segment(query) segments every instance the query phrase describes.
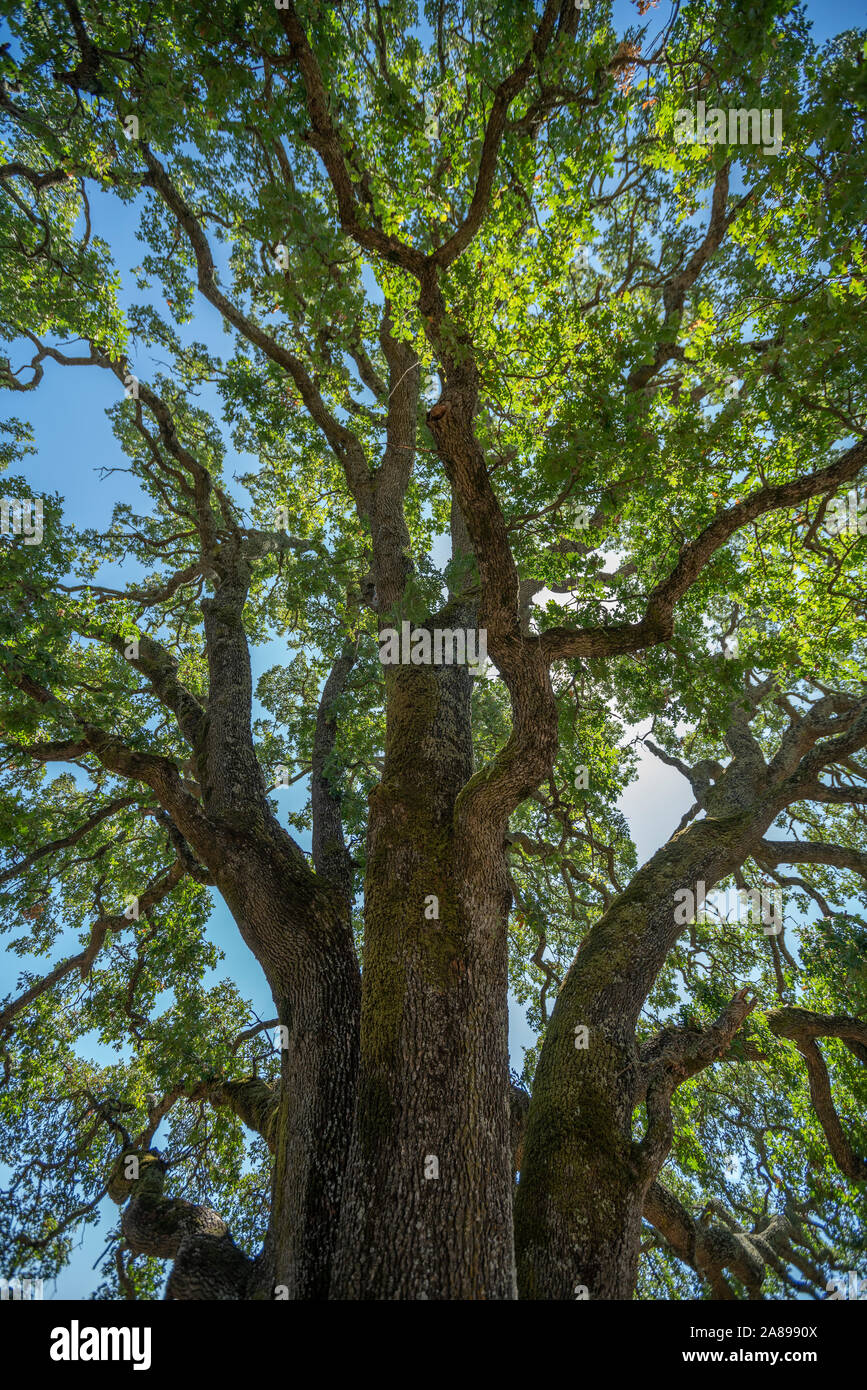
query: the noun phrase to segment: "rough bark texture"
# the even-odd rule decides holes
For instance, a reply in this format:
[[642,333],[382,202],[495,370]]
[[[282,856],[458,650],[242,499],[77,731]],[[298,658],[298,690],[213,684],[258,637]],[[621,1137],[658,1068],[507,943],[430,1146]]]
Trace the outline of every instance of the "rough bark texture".
[[[272,1215],[261,1284],[267,1294],[269,1283],[286,1286],[291,1298],[321,1298],[327,1295],[355,1086],[359,997],[358,971],[347,905],[338,892],[316,882],[306,862],[267,809],[258,765],[259,799],[247,801],[245,832],[233,828],[220,834],[210,868],[243,937],[264,968],[288,1041],[281,1058],[282,1087],[276,1128]],[[262,808],[258,826],[250,813],[257,804]]]
[[[486,941],[479,931],[479,907],[462,896],[454,871],[453,820],[456,796],[473,769],[469,707],[472,677],[466,666],[394,667],[387,670],[388,722],[384,776],[370,802],[359,1088],[334,1297],[343,1298],[508,1298],[514,1291],[511,1227],[511,1177],[508,1159],[508,1084],[505,901],[500,900],[497,942]],[[468,626],[473,611],[454,603],[435,620],[439,626]]]

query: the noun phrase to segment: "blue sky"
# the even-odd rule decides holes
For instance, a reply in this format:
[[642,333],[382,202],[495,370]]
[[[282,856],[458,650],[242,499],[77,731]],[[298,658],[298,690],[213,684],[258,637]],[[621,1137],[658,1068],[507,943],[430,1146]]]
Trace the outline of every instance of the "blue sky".
[[[63,368],[49,361],[42,384],[33,394],[6,397],[7,412],[30,420],[35,430],[36,452],[24,468],[34,496],[57,492],[63,496],[66,516],[76,527],[106,529],[117,501],[136,501],[141,495],[133,479],[117,472],[101,480],[100,468],[125,466],[105,412],[118,399],[119,389],[114,376],[97,368]],[[692,801],[689,789],[678,773],[642,751],[637,779],[621,800],[643,863],[668,837]],[[273,1007],[260,966],[241,940],[225,905],[217,898],[210,922],[210,936],[226,954],[219,973],[230,975],[261,1017],[273,1016]],[[128,300],[142,300],[128,271],[142,259],[143,248],[136,238],[139,211],[97,191],[92,194],[93,229],[111,245],[116,263],[123,274]],[[104,1245],[117,1211],[107,1201],[104,1221],[83,1242],[53,1292],[47,1286],[46,1297],[86,1298],[97,1282],[91,1266]],[[844,28],[864,23],[863,5],[856,0],[807,4],[816,39],[821,41]],[[225,353],[228,345],[218,313],[200,299],[194,321],[183,331],[185,339],[203,341],[215,351]],[[512,1005],[510,1042],[514,1067],[521,1069],[524,1048],[534,1040],[519,1007]],[[282,640],[276,640],[252,651],[254,682],[270,666],[289,659],[291,653]],[[0,955],[4,965],[0,996],[13,989],[20,966],[44,970],[45,963]],[[614,5],[615,24],[620,32],[635,21],[635,8],[625,0]],[[226,472],[241,474],[255,462],[233,453],[229,442]],[[298,787],[280,791],[287,807],[301,803],[304,794]],[[204,389],[200,403],[221,415],[216,391]],[[138,374],[145,380],[157,365],[141,357],[134,362]],[[57,956],[77,947],[72,933],[57,946]],[[15,366],[30,354],[25,343],[23,353],[11,352]],[[662,6],[648,17],[663,16],[668,7]],[[117,1060],[111,1052],[104,1060]]]

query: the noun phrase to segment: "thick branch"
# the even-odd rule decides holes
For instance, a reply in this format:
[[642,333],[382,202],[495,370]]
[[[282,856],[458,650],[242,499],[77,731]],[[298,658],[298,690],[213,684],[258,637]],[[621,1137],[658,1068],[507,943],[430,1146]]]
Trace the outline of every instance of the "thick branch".
[[158,1153],[124,1149],[118,1158],[109,1181],[109,1195],[119,1206],[128,1203],[120,1221],[123,1233],[133,1253],[174,1260],[165,1295],[169,1300],[238,1300],[244,1298],[254,1268],[253,1262],[235,1246],[225,1222],[212,1207],[162,1196],[167,1169]]
[[332,789],[326,770],[326,764],[335,747],[338,726],[333,706],[344,688],[357,656],[358,635],[354,639],[347,641],[334,663],[324,686],[318,708],[313,748],[311,789],[313,826],[312,843],[313,862],[316,873],[336,888],[347,902],[351,902],[355,871],[345,843],[341,814],[341,798]]
[[834,1106],[826,1063],[815,1040],[820,1037],[838,1037],[862,1061],[867,1061],[867,1022],[847,1016],[826,1016],[795,1007],[789,1007],[773,1011],[768,1016],[769,1026],[775,1035],[792,1040],[806,1061],[811,1098],[815,1112],[821,1124],[834,1160],[843,1175],[855,1182],[867,1182],[867,1158],[858,1156],[852,1148],[845,1134]]
[[543,634],[541,641],[548,662],[571,657],[601,657],[637,651],[647,646],[670,638],[673,631],[675,606],[695,582],[713,556],[737,530],[769,512],[800,505],[811,497],[834,491],[844,483],[852,481],[867,464],[867,443],[861,441],[849,449],[834,463],[823,469],[783,484],[763,487],[721,513],[695,539],[684,546],[673,570],[649,595],[644,617],[636,624],[605,625],[577,631],[564,628],[554,628]]
[[673,1135],[670,1101],[675,1090],[684,1081],[707,1067],[725,1053],[744,1020],[758,1003],[745,988],[737,993],[715,1021],[704,1029],[666,1029],[642,1047],[640,1054],[641,1070],[635,1094],[636,1101],[646,1099],[647,1129],[644,1139],[637,1148],[645,1170],[655,1175],[668,1153]]
[[738,1296],[725,1276],[725,1270],[736,1277],[746,1288],[750,1299],[760,1299],[766,1264],[778,1270],[792,1259],[791,1244],[798,1236],[787,1216],[779,1214],[764,1223],[762,1229],[751,1232],[719,1223],[710,1223],[703,1218],[696,1221],[673,1193],[655,1181],[648,1190],[644,1205],[644,1217],[662,1235],[674,1254],[709,1282],[714,1298],[724,1301],[736,1300]]

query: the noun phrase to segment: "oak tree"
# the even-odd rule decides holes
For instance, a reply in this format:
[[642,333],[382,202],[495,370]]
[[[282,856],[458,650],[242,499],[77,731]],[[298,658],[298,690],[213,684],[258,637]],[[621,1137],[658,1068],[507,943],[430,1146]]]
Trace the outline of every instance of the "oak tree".
[[[862,480],[865,470],[865,34],[846,31],[820,49],[791,0],[686,0],[669,10],[644,0],[620,34],[603,0],[345,0],[206,0],[22,0],[3,4],[0,385],[50,409],[52,382],[75,369],[112,382],[115,468],[130,475],[107,529],[73,527],[58,496],[45,498],[40,540],[24,517],[30,428],[22,408],[3,425],[6,509],[0,547],[0,909],[13,969],[0,1010],[4,1182],[0,1230],[11,1273],[55,1275],[107,1195],[122,1209],[102,1264],[101,1296],[188,1299],[593,1299],[818,1296],[864,1253],[867,718]],[[682,774],[693,803],[678,826],[660,805],[660,849],[640,865],[619,799],[638,771],[638,747]],[[236,984],[211,976],[219,955],[208,918],[220,898],[268,980],[274,1016],[258,1019]],[[509,1073],[509,990],[526,1006],[535,1037],[521,1076]],[[431,634],[486,640],[486,663],[424,659]],[[104,233],[112,206],[135,218],[143,251],[129,268]],[[735,922],[717,909],[716,889],[758,894]],[[250,654],[277,640],[285,655],[254,684]],[[414,639],[408,660],[380,660],[390,631]],[[111,1066],[87,1054],[93,1037],[119,1051]],[[278,787],[305,789],[287,818]]]

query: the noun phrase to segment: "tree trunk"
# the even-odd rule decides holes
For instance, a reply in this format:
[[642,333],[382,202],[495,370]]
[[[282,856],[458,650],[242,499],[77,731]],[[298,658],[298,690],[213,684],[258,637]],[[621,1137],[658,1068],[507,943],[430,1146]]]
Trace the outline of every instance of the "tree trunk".
[[633,1139],[633,1116],[645,1098],[636,1035],[639,1014],[670,949],[685,927],[675,921],[676,892],[705,882],[707,892],[739,862],[745,835],[755,833],[753,816],[745,813],[720,820],[704,819],[677,835],[638,872],[627,890],[607,909],[582,944],[560,990],[541,1050],[530,1103],[514,1222],[521,1299],[631,1299],[636,1282],[644,1197],[669,1151],[671,1136],[664,1121],[648,1120],[641,1143]]
[[[370,799],[362,988],[361,1055],[357,1107],[333,1296],[344,1299],[505,1299],[515,1297],[509,1126],[506,899],[501,885],[490,901],[470,900],[455,875],[453,815],[456,797],[472,772],[470,713],[471,675],[466,667],[396,666],[386,669],[388,717],[384,779]],[[455,603],[436,619],[451,627],[467,624],[470,612]]]
[[243,936],[264,966],[284,1032],[281,1062],[281,1088],[274,1140],[274,1167],[269,1227],[253,1296],[286,1298],[308,1300],[328,1298],[352,1119],[357,1075],[360,978],[347,909],[338,892],[313,886],[312,875],[283,846],[275,853],[255,853],[247,843],[228,855],[220,871],[220,887]]
[[521,1299],[631,1299],[637,1272],[644,1187],[631,1136],[632,1110],[630,1074],[635,1075],[635,1045],[588,1003],[577,1009],[588,1032],[588,1047],[579,1047],[571,1010],[557,1002],[550,1021],[534,1081],[516,1201],[515,1229]]

